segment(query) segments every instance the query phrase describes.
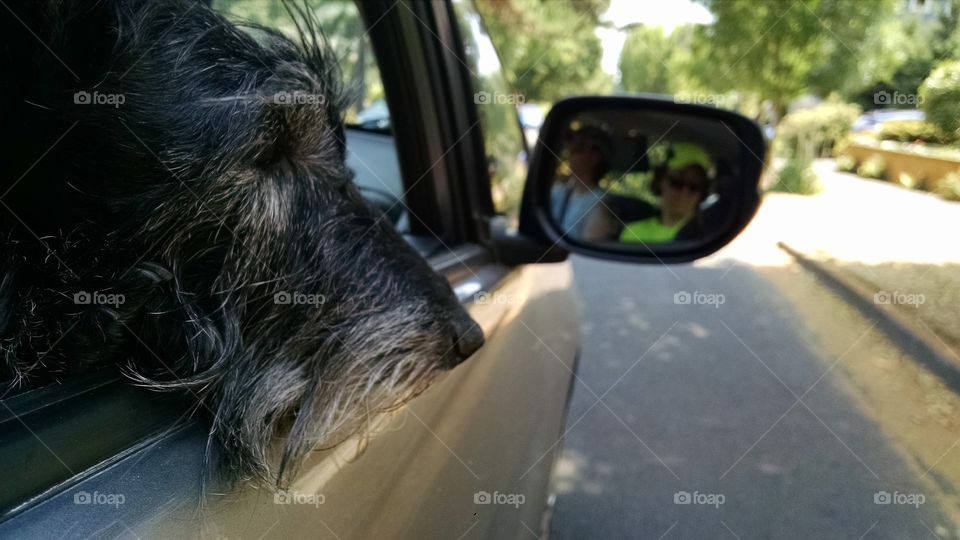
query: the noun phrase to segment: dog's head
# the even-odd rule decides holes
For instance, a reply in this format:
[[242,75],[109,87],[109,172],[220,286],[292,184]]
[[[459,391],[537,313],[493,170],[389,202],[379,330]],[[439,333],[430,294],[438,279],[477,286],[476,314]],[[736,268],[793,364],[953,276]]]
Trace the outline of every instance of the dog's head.
[[[302,34],[298,43],[265,28],[239,29],[201,4],[184,0],[112,0],[104,2],[39,2],[45,9],[14,3],[22,17],[2,22],[19,43],[2,51],[19,73],[3,90],[4,104],[17,120],[8,126],[3,218],[5,249],[0,287],[2,349],[11,377],[27,377],[117,363],[141,384],[158,389],[181,389],[198,398],[209,413],[225,467],[235,477],[285,479],[311,447],[331,445],[362,428],[372,416],[418,393],[437,374],[456,365],[482,344],[482,332],[464,311],[449,287],[359,193],[346,166],[339,71],[314,21],[295,5],[290,11]],[[283,438],[279,469],[270,451]]]

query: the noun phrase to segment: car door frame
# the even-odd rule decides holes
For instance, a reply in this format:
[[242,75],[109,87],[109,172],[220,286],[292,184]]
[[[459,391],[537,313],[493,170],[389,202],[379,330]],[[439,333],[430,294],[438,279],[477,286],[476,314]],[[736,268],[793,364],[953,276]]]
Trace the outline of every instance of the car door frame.
[[403,133],[405,137],[395,137],[401,170],[405,179],[414,179],[408,190],[408,200],[404,202],[412,213],[411,228],[414,233],[436,236],[449,247],[467,243],[487,245],[489,237],[488,221],[494,214],[489,177],[486,170],[483,138],[468,71],[461,57],[463,49],[453,21],[452,7],[446,2],[422,2],[408,3],[402,0],[370,0],[359,3],[385,86],[395,85],[386,95],[394,133]]

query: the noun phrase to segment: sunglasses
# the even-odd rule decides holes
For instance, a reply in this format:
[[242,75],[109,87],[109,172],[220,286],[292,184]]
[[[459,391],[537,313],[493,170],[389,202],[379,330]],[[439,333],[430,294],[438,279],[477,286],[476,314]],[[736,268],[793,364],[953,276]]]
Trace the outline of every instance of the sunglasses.
[[685,190],[692,193],[702,193],[705,187],[702,183],[694,181],[688,182],[681,179],[673,177],[667,177],[667,182],[675,191],[683,191]]

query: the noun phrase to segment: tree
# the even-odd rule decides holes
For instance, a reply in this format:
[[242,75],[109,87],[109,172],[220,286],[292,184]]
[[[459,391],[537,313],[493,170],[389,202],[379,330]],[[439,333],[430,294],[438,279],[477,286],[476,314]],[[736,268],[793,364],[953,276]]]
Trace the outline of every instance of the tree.
[[[357,122],[357,114],[384,96],[378,69],[373,59],[369,41],[365,36],[365,27],[356,6],[349,2],[323,2],[319,0],[311,0],[302,5],[317,21],[336,56],[351,100],[345,113],[347,122]],[[278,30],[292,39],[298,39],[297,27],[283,3],[278,1],[248,0],[214,0],[213,8],[239,22],[248,22]],[[293,6],[300,5],[294,1]]]
[[677,44],[672,35],[666,35],[661,27],[653,27],[638,25],[630,29],[621,52],[618,64],[620,75],[619,88],[627,92],[646,92],[668,94],[675,90],[672,86],[672,78],[675,68],[671,68]]
[[610,0],[480,0],[476,4],[512,86],[528,101],[552,102],[568,95],[610,91],[613,80],[601,70],[602,46],[594,31]]
[[891,100],[881,101],[876,97],[886,95],[915,96],[921,84],[936,63],[935,45],[942,42],[939,24],[926,21],[916,15],[898,10],[888,20],[879,22],[870,32],[867,39],[878,52],[867,57],[882,64],[871,69],[867,68],[860,70],[873,76],[858,86],[852,85],[840,90],[848,99],[857,103],[865,109],[872,109],[885,107],[900,108],[909,107],[913,104],[895,103]]
[[933,42],[933,50],[935,57],[939,60],[960,58],[960,0],[938,0],[945,5],[939,18],[939,27],[936,34],[936,41]]
[[723,89],[752,91],[773,103],[781,115],[791,100],[809,89],[843,88],[851,76],[862,80],[861,67],[870,64],[863,60],[872,54],[867,38],[869,29],[878,21],[885,19],[892,10],[893,0],[864,1],[860,0],[770,0],[759,2],[720,0],[700,0],[714,14],[714,24],[698,28],[693,50],[698,59],[699,75],[704,82]]
[[923,98],[923,108],[929,121],[948,134],[949,138],[956,139],[960,133],[960,60],[945,61],[937,67],[924,82],[921,86],[920,93]]

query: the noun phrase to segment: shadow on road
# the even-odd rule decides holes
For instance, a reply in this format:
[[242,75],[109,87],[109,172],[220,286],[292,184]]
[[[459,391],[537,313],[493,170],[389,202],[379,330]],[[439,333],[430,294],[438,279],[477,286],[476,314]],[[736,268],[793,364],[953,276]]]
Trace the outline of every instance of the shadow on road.
[[[949,516],[954,513],[953,484],[924,473],[923,460],[913,460],[895,425],[883,425],[874,418],[871,399],[892,390],[881,385],[858,391],[858,377],[890,376],[861,363],[879,353],[907,365],[867,320],[846,307],[795,266],[748,267],[731,259],[715,259],[711,265],[638,267],[576,259],[573,266],[584,317],[582,357],[568,423],[564,452],[554,476],[557,500],[550,538],[891,538],[947,537],[956,529]],[[942,454],[958,436],[956,426],[930,421],[925,429],[908,434],[931,446],[931,455]],[[905,391],[918,410],[925,407],[926,393]]]

